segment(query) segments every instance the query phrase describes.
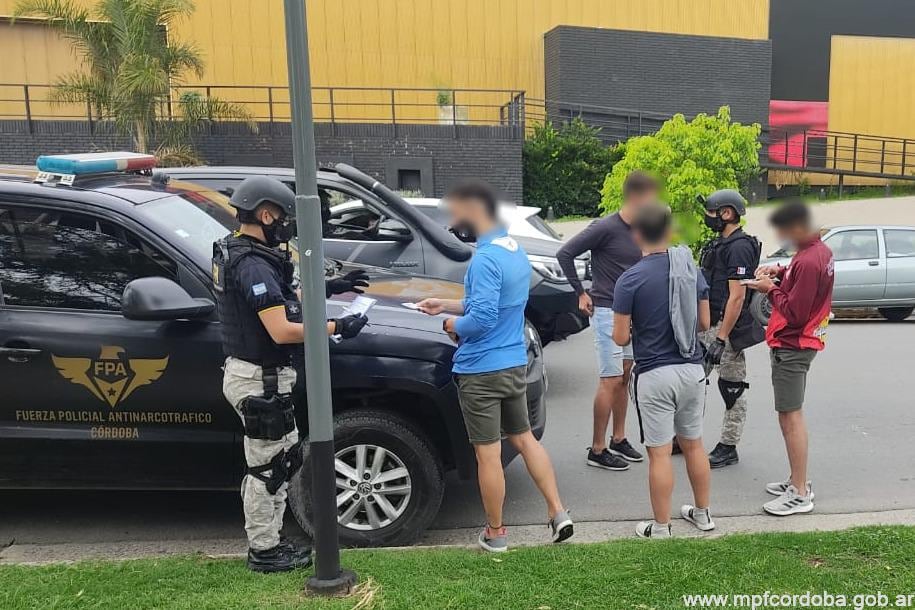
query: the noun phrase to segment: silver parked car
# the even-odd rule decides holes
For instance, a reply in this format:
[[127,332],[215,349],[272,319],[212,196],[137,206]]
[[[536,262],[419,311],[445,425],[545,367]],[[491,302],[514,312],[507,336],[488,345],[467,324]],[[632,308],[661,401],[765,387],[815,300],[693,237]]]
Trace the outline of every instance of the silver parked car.
[[[833,309],[848,308],[875,307],[885,319],[893,321],[904,320],[915,311],[915,227],[901,226],[848,225],[824,229],[823,242],[833,251],[835,262],[835,282],[833,296]],[[779,263],[785,265],[789,262],[794,253],[779,249],[770,255],[765,264]]]

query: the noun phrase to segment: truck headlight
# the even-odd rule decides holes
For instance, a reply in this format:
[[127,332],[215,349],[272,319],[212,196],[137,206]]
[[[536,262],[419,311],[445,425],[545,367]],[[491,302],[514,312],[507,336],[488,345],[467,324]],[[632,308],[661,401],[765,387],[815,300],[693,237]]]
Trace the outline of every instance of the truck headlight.
[[[546,279],[555,282],[564,282],[568,281],[557,259],[553,257],[529,254],[528,256],[531,267]],[[574,262],[577,275],[581,279],[585,279],[587,268],[587,260],[577,259]]]

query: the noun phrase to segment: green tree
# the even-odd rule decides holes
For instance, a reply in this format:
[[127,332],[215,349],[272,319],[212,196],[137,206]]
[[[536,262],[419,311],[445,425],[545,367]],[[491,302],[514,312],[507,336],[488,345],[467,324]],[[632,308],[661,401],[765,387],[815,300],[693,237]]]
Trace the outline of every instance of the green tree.
[[562,125],[557,129],[550,122],[535,126],[533,134],[525,143],[523,149],[523,172],[525,203],[546,208],[552,205],[557,216],[580,215],[593,216],[598,213],[601,184],[621,155],[616,148],[605,146],[598,137],[599,129],[591,127],[578,118]]
[[629,139],[625,144],[622,159],[615,165],[603,184],[601,207],[605,213],[615,212],[621,205],[623,180],[631,171],[640,170],[653,174],[662,182],[664,199],[671,207],[678,221],[681,239],[695,249],[710,236],[702,221],[704,210],[697,200],[697,195],[707,195],[717,189],[728,188],[738,189],[759,171],[759,124],[745,125],[731,121],[729,108],[723,105],[714,116],[701,114],[688,122],[681,113],[666,122],[656,134]]
[[[89,103],[100,117],[115,121],[121,131],[132,136],[138,152],[148,152],[151,139],[160,125],[159,111],[169,97],[171,87],[181,84],[188,74],[203,76],[204,64],[200,54],[193,45],[168,38],[166,28],[171,22],[189,16],[195,9],[192,0],[98,0],[90,10],[71,0],[20,0],[14,8],[14,18],[29,17],[44,19],[72,44],[83,60],[83,69],[61,76],[54,84],[50,101],[61,103]],[[244,109],[233,104],[218,102],[212,107],[221,114],[209,114],[209,118],[239,118],[249,121],[249,115]]]

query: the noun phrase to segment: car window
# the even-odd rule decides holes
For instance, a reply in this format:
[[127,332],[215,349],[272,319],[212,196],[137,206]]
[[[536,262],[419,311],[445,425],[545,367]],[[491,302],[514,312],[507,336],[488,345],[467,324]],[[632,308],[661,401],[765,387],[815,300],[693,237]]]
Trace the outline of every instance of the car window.
[[21,207],[0,205],[0,285],[5,305],[64,308],[106,311],[120,311],[122,291],[130,281],[143,277],[160,276],[177,281],[177,267],[171,260],[132,233],[113,223],[93,216],[48,208]]
[[837,232],[826,239],[825,242],[832,251],[836,261],[868,259],[875,259],[879,257],[877,231],[873,229],[863,229],[859,230],[849,230]]
[[372,241],[378,239],[380,223],[383,218],[380,212],[362,200],[343,191],[327,187],[320,187],[319,194],[323,206],[329,207],[329,216],[324,227],[324,238],[363,241]]
[[884,234],[888,257],[915,257],[915,230],[907,230],[885,229]]
[[213,253],[213,243],[239,227],[233,209],[229,207],[227,201],[217,195],[208,197],[201,193],[188,192],[152,201],[137,207],[138,212],[146,219],[145,224],[178,238],[185,244],[208,259]]

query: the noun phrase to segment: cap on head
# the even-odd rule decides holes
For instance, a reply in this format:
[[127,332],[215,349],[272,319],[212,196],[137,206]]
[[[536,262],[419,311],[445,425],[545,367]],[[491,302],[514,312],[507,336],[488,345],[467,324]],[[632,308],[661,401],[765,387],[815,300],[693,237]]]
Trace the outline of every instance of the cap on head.
[[260,204],[268,202],[277,205],[289,216],[293,216],[295,211],[295,195],[290,188],[280,181],[264,176],[252,176],[242,181],[232,194],[229,201],[234,208],[241,211],[254,211]]
[[717,211],[724,207],[732,207],[740,217],[746,215],[746,202],[742,195],[737,191],[733,189],[722,189],[711,193],[708,197],[698,196],[697,198],[703,205],[707,211]]

